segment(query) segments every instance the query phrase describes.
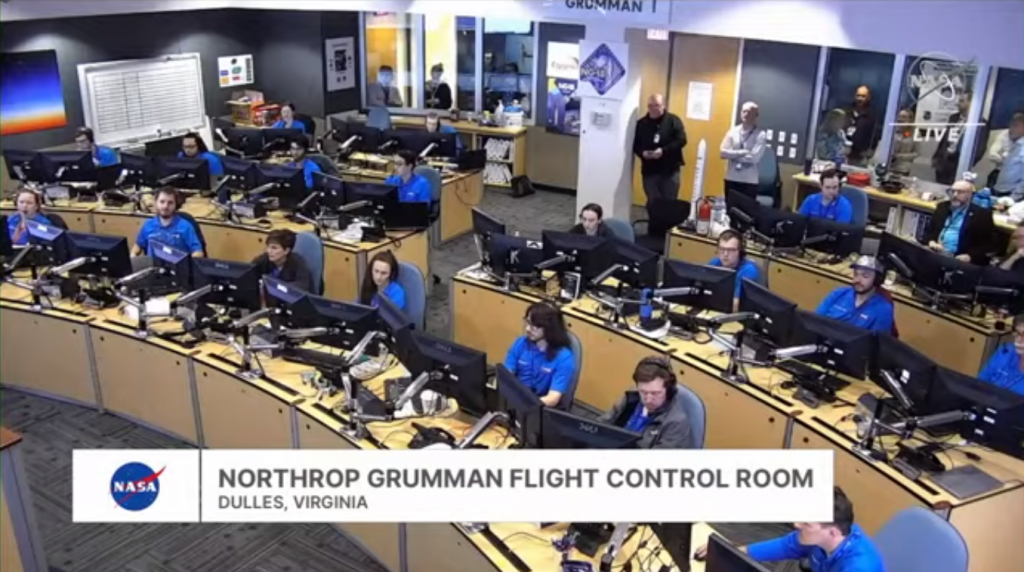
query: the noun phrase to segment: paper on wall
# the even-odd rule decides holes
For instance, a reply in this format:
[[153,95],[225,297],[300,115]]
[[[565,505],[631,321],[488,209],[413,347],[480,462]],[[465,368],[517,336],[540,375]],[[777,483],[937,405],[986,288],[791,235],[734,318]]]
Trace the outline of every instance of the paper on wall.
[[327,92],[355,88],[354,37],[331,38],[325,41],[325,63],[327,79]]
[[711,113],[713,86],[711,83],[689,81],[686,118],[690,119],[706,121],[710,120]]

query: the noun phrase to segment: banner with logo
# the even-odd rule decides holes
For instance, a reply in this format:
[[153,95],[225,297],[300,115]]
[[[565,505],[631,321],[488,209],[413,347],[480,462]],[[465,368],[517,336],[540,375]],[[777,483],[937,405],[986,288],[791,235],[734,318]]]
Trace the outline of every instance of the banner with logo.
[[627,80],[629,59],[628,44],[624,43],[612,43],[589,40],[583,40],[579,43],[581,58],[579,73],[579,93],[581,97],[591,97],[618,100],[624,100],[627,94]]
[[580,99],[577,93],[579,74],[579,45],[575,43],[548,42],[546,69],[547,80],[546,129],[550,132],[578,136],[580,132]]
[[218,79],[220,87],[225,88],[252,84],[255,82],[254,75],[253,55],[239,55],[239,56],[218,57]]

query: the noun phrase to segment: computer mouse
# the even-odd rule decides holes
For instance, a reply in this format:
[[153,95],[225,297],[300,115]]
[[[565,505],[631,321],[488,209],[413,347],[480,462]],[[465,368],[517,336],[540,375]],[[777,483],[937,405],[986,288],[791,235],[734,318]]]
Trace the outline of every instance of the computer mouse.
[[706,559],[706,553],[701,554],[701,553],[696,552],[692,555],[692,559],[697,562],[704,562]]

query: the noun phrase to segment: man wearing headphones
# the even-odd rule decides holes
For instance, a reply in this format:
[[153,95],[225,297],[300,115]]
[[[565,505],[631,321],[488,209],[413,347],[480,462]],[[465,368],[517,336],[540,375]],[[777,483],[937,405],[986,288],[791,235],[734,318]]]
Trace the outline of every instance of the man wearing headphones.
[[636,391],[627,391],[620,401],[601,417],[600,421],[642,434],[637,446],[642,449],[689,449],[695,446],[689,420],[678,395],[677,382],[669,360],[658,355],[641,359],[634,372],[633,379],[636,385]]
[[749,279],[755,282],[759,280],[760,272],[756,264],[746,258],[746,246],[742,235],[733,229],[724,230],[719,236],[717,246],[719,256],[714,258],[709,262],[709,266],[726,268],[736,271],[736,281],[734,295],[734,311],[738,311],[742,290],[743,279]]
[[99,167],[111,166],[117,164],[119,160],[117,152],[113,149],[108,147],[100,146],[95,143],[95,137],[94,132],[91,128],[82,126],[76,132],[75,141],[77,149],[81,151],[91,151],[94,163]]
[[1024,315],[1016,315],[1013,321],[1012,341],[1005,343],[995,351],[978,375],[978,379],[999,387],[1024,395],[1024,352]]
[[873,257],[864,255],[859,257],[852,266],[854,272],[851,281],[851,286],[841,287],[830,293],[822,302],[816,310],[817,314],[869,330],[888,333],[892,333],[894,326],[894,307],[892,302],[881,290],[885,277],[884,267]]
[[799,208],[799,215],[815,218],[822,218],[846,224],[852,223],[853,217],[853,210],[852,205],[848,199],[841,195],[841,176],[839,171],[830,168],[822,172],[819,177],[821,192],[807,196]]

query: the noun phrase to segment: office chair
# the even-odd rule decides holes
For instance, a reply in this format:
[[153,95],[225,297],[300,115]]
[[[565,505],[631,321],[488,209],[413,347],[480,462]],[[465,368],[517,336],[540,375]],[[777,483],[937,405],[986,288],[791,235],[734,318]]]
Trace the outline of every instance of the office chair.
[[322,295],[324,288],[324,248],[321,239],[315,234],[311,232],[301,232],[296,234],[296,241],[294,252],[302,257],[310,271],[312,279],[312,284],[307,285],[309,292],[315,295]]
[[336,177],[341,177],[337,167],[337,164],[327,156],[319,154],[309,154],[306,158],[317,164],[325,175]]
[[382,107],[374,107],[369,109],[367,117],[367,126],[383,130],[392,128],[391,117],[390,111],[386,108]]
[[603,222],[615,236],[621,240],[632,243],[636,242],[633,226],[625,220],[624,220],[611,217],[603,219]]
[[781,195],[782,183],[778,165],[778,158],[770,145],[766,144],[764,151],[758,165],[758,184],[757,199],[760,204],[768,207],[773,208],[780,204],[781,200]]
[[194,217],[190,214],[179,210],[176,214],[186,220],[193,226],[201,245],[202,251],[204,256],[208,256],[207,245],[203,234],[202,227]]
[[969,555],[966,543],[954,526],[933,512],[921,507],[912,507],[901,511],[894,516],[875,534],[873,539],[887,569],[902,572],[966,572],[968,568]]
[[664,254],[666,236],[670,230],[686,221],[690,214],[691,208],[691,202],[676,199],[657,199],[651,203],[652,220],[638,220],[633,223],[634,231],[639,224],[646,224],[646,234],[635,233],[635,243],[660,254]]
[[426,294],[424,276],[418,267],[408,262],[399,261],[399,271],[398,282],[405,291],[407,305],[406,313],[413,323],[415,328],[421,331],[425,329]]
[[704,448],[705,435],[706,431],[706,410],[705,405],[701,398],[693,391],[689,388],[677,383],[677,397],[680,401],[689,421],[693,438],[694,448],[699,449]]
[[294,116],[295,120],[300,121],[305,127],[305,132],[311,142],[315,144],[316,136],[316,123],[312,116],[304,114],[296,113]]
[[[423,177],[430,183],[431,189],[430,220],[430,226],[428,236],[430,247],[433,248],[441,243],[440,226],[439,222],[440,216],[440,209],[443,184],[440,173],[434,168],[426,165],[422,165],[414,168],[414,173]],[[435,274],[432,278],[432,282],[435,284],[440,284],[440,277]]]
[[63,219],[61,215],[51,212],[42,212],[41,214],[47,218],[51,223],[55,227],[59,229],[65,230],[69,230],[65,220]]
[[574,370],[568,390],[562,396],[558,405],[559,410],[571,411],[581,373],[583,348],[581,342],[576,334],[570,330],[567,330],[570,343],[570,348],[573,354]]
[[767,265],[760,260],[753,258],[747,258],[758,268],[758,276],[757,283],[761,286],[768,288],[768,272]]
[[852,208],[852,219],[851,224],[863,227],[866,225],[868,209],[868,197],[865,191],[858,187],[847,185],[843,185],[839,193],[850,201]]

